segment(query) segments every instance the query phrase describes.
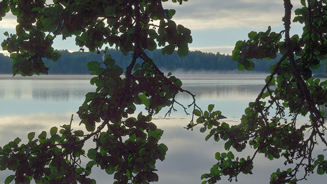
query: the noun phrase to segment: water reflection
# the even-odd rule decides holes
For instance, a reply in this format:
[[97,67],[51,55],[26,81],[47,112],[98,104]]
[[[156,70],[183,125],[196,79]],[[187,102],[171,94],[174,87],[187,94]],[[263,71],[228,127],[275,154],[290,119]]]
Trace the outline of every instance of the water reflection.
[[[17,137],[21,137],[23,141],[27,142],[27,133],[31,131],[35,131],[39,133],[43,130],[49,131],[52,126],[58,126],[69,123],[71,114],[74,114],[74,130],[79,129],[78,125],[79,121],[75,112],[76,112],[83,101],[86,93],[95,89],[95,87],[89,84],[89,77],[82,76],[81,78],[75,76],[67,80],[56,80],[44,78],[41,80],[35,80],[28,78],[24,80],[14,80],[10,78],[0,81],[0,145],[7,143]],[[185,115],[181,108],[180,110],[164,120],[165,110],[154,118],[153,122],[155,122],[159,128],[163,129],[164,133],[161,141],[167,145],[169,149],[165,161],[163,162],[158,161],[157,166],[159,178],[159,184],[168,184],[201,183],[201,174],[208,172],[213,164],[217,161],[213,158],[216,151],[223,151],[223,142],[217,143],[211,140],[205,141],[205,134],[200,133],[197,126],[194,131],[188,131],[184,128],[189,122],[191,117]],[[227,116],[226,122],[233,124],[237,124],[249,101],[253,101],[263,85],[264,81],[264,76],[244,76],[237,78],[234,76],[220,76],[216,78],[201,77],[193,76],[195,78],[183,78],[183,87],[197,95],[197,102],[202,108],[206,108],[208,104],[215,104],[217,109],[221,110],[225,116]],[[270,173],[274,171],[280,166],[283,166],[282,161],[270,161],[259,156],[255,161],[254,175],[239,175],[239,183],[259,184],[268,182]],[[105,172],[98,169],[94,169],[92,175],[100,184],[113,182],[112,176],[108,176]],[[179,94],[178,99],[184,104],[190,103],[191,99],[186,93]],[[322,183],[321,176],[316,176],[308,178],[311,183]],[[248,150],[238,155],[245,157],[252,154],[252,150]],[[0,173],[0,182],[8,175],[7,171]],[[229,183],[225,177],[221,183]],[[63,79],[63,75],[58,78]]]
[[[74,99],[84,99],[87,92],[95,90],[95,86],[91,86],[88,79],[91,77],[80,76],[82,77],[73,76],[76,79],[62,80],[63,76],[57,76],[59,80],[53,80],[57,78],[52,77],[51,80],[44,78],[28,78],[20,80],[1,76],[0,79],[4,78],[7,80],[0,80],[0,99],[6,99],[10,98],[17,99],[29,99],[45,101],[66,101]],[[252,80],[244,80],[244,78],[237,80],[234,78],[220,77],[220,79],[210,80],[208,78],[200,77],[201,80],[197,79],[190,79],[183,76],[181,78],[183,82],[183,88],[187,89],[202,99],[210,99],[235,98],[235,97],[242,98],[252,98],[262,88],[263,82],[263,76],[260,75],[261,78],[249,78]],[[178,97],[181,99],[190,99],[191,97],[185,93],[181,93]]]

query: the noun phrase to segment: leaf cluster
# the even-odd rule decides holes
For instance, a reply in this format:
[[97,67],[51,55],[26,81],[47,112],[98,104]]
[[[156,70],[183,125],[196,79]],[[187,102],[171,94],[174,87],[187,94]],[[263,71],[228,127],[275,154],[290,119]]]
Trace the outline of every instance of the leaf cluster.
[[[47,132],[43,131],[35,140],[35,132],[28,133],[28,144],[20,144],[19,138],[0,148],[0,164],[1,170],[9,169],[15,171],[14,175],[8,176],[5,182],[28,183],[34,179],[36,183],[97,183],[94,179],[89,178],[93,167],[98,166],[108,174],[114,175],[115,183],[147,183],[159,180],[155,167],[157,159],[164,161],[168,147],[159,141],[163,133],[151,120],[153,115],[157,113],[164,107],[172,107],[176,104],[175,97],[178,92],[184,92],[191,93],[181,88],[182,82],[174,76],[165,76],[157,67],[151,58],[146,55],[145,50],[153,50],[162,45],[167,53],[172,54],[169,49],[176,50],[180,56],[186,56],[188,52],[188,44],[192,42],[189,29],[175,23],[172,19],[176,10],[164,10],[160,1],[143,0],[139,1],[130,0],[118,1],[75,1],[55,0],[50,6],[43,0],[24,3],[28,1],[2,1],[1,16],[10,11],[17,17],[18,25],[15,34],[6,34],[7,38],[2,44],[2,48],[9,51],[13,60],[13,74],[19,73],[23,76],[44,73],[48,73],[42,59],[46,57],[55,61],[61,55],[52,49],[52,41],[56,36],[62,35],[63,39],[75,35],[77,46],[86,47],[92,52],[100,53],[101,48],[106,45],[114,46],[125,55],[132,52],[129,64],[124,71],[107,52],[108,48],[104,48],[103,62],[91,61],[86,65],[94,76],[89,83],[96,86],[96,90],[86,94],[84,103],[80,107],[77,113],[81,119],[80,124],[85,126],[86,131],[72,129],[73,116],[69,125],[63,125],[59,132],[57,127],[50,128],[50,137],[47,138]],[[143,105],[147,112],[146,116],[141,113],[135,115],[136,105]],[[93,145],[85,151],[85,143],[89,140],[93,140]],[[137,58],[143,62],[137,63]],[[152,23],[157,20],[159,24]]]
[[[207,117],[213,116],[205,113],[199,115],[198,121],[205,125],[200,131],[204,131],[208,128],[214,127],[205,139],[213,135],[216,141],[223,139],[225,143],[225,150],[229,151],[231,147],[240,153],[247,145],[254,150],[253,155],[246,158],[234,158],[233,152],[223,153],[216,153],[217,164],[213,166],[209,173],[202,175],[202,179],[207,179],[202,183],[214,183],[221,180],[221,176],[229,176],[229,180],[236,179],[240,173],[251,174],[253,167],[253,160],[257,154],[263,154],[268,160],[281,159],[285,160],[283,164],[293,166],[285,170],[278,169],[271,174],[270,183],[296,183],[307,178],[310,173],[326,174],[324,155],[320,154],[315,158],[317,144],[323,147],[327,146],[325,135],[326,128],[325,123],[325,116],[321,109],[327,102],[326,82],[312,77],[312,70],[318,68],[320,64],[319,60],[325,59],[327,54],[324,49],[326,45],[325,26],[326,19],[325,12],[327,6],[326,1],[310,0],[306,2],[301,0],[302,7],[295,10],[296,17],[292,21],[303,23],[303,32],[301,36],[296,35],[290,36],[291,15],[292,5],[290,0],[284,0],[285,14],[283,20],[285,29],[279,33],[271,32],[270,26],[266,32],[249,32],[249,41],[237,41],[232,58],[237,61],[239,70],[252,70],[254,65],[251,59],[275,58],[277,53],[283,54],[278,63],[270,67],[271,73],[266,79],[266,83],[254,102],[250,102],[241,119],[241,124],[229,126]],[[307,116],[310,123],[299,122],[298,116]],[[285,40],[281,40],[283,33]],[[301,170],[305,174],[298,174]]]

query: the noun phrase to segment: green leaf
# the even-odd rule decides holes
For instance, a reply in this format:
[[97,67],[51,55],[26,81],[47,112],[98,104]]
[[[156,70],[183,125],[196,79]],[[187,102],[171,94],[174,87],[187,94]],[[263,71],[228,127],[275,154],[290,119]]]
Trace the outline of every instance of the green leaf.
[[225,148],[224,146],[225,150],[229,150],[232,144],[232,142],[231,141],[227,141],[225,144]]
[[243,71],[245,68],[245,66],[243,64],[239,63],[238,64],[238,69],[239,71]]
[[47,133],[44,131],[42,131],[40,135],[37,137],[40,139],[46,139],[46,137]]
[[232,152],[231,151],[227,153],[227,158],[230,159],[234,159],[234,156]]
[[[166,51],[165,52],[169,55],[171,55],[175,50],[175,45],[171,44],[172,45],[168,45],[164,47],[162,52]],[[165,53],[161,53],[163,54]]]
[[84,134],[85,133],[81,130],[78,130],[74,131],[74,134],[77,136],[83,136]]
[[150,182],[157,182],[159,178],[157,174],[152,172],[149,173],[145,176],[147,176],[147,180]]
[[215,155],[215,159],[220,160],[221,160],[221,157],[219,152],[216,152]]
[[98,71],[100,67],[100,63],[96,61],[92,61],[87,64],[87,68],[91,71],[93,71],[97,72]]
[[106,173],[110,174],[110,175],[114,173],[115,171],[114,167],[111,165],[110,165],[105,169]]
[[141,100],[141,103],[145,105],[147,107],[151,106],[150,105],[150,101],[151,100],[147,99],[146,95],[143,94],[138,96]]
[[205,138],[206,142],[211,136],[212,138],[212,136],[216,131],[216,129],[212,129],[210,132]]
[[251,31],[252,32],[248,33],[248,36],[250,40],[253,40],[257,34],[257,32]]
[[317,172],[317,174],[322,175],[326,172],[325,171],[323,167],[318,167]]
[[35,132],[31,132],[28,134],[28,138],[30,142],[35,136]]
[[206,131],[206,127],[201,127],[200,130],[201,133],[204,133]]
[[110,57],[112,56],[108,55],[107,55],[105,59],[105,61],[104,61],[107,66],[114,66],[115,62],[115,60]]
[[19,144],[21,140],[21,139],[17,137],[14,141],[14,143]]
[[201,112],[197,109],[195,109],[193,113],[195,114],[193,115],[200,116],[201,116]]
[[204,117],[207,118],[209,117],[209,115],[208,111],[205,111],[204,113]]
[[97,151],[94,149],[92,148],[88,150],[88,154],[87,155],[89,158],[94,160],[95,159],[97,155]]
[[91,168],[95,165],[95,161],[89,161],[86,166],[86,168]]
[[318,155],[318,160],[323,161],[324,159],[324,155]]
[[38,12],[43,10],[43,8],[41,7],[35,7],[33,8],[32,8],[31,12]]
[[209,105],[208,106],[208,111],[211,112],[212,112],[212,111],[214,107],[214,106],[215,105],[211,104]]
[[98,77],[94,77],[90,80],[90,84],[93,85],[98,81]]
[[156,43],[153,39],[149,38],[147,40],[147,49],[151,51],[155,50],[157,48],[157,44]]
[[7,177],[5,181],[5,184],[9,184],[15,177],[15,175],[11,175]]
[[208,177],[208,174],[202,174],[201,176],[201,180]]
[[186,42],[181,42],[183,43],[179,46],[181,47],[178,47],[178,55],[182,57],[186,57],[188,54],[188,50],[189,52],[188,46]]
[[162,143],[158,146],[161,151],[167,152],[168,151],[168,147],[164,144]]
[[50,130],[50,135],[52,136],[56,134],[58,130],[58,128],[56,127],[52,127]]
[[170,19],[175,15],[176,11],[173,9],[169,9],[171,10],[168,10],[169,17]]

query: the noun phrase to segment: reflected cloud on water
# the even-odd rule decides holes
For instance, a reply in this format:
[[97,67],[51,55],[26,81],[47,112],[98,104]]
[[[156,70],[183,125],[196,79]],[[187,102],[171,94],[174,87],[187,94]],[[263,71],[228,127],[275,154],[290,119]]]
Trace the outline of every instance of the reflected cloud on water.
[[[88,78],[78,77],[65,81],[61,75],[61,80],[56,80],[44,78],[41,80],[13,80],[9,78],[0,81],[0,147],[19,136],[22,140],[22,143],[26,142],[28,132],[35,131],[37,134],[44,130],[49,133],[50,128],[54,126],[59,126],[70,122],[71,114],[74,114],[73,129],[76,130],[85,128],[78,126],[79,122],[76,112],[84,100],[86,92],[95,91],[95,86],[90,85]],[[158,161],[157,166],[159,178],[159,184],[190,184],[201,183],[201,175],[210,171],[210,169],[216,161],[214,157],[216,151],[223,151],[224,142],[217,143],[212,140],[205,141],[206,133],[200,133],[198,126],[192,131],[183,128],[191,121],[191,116],[186,116],[182,109],[178,107],[178,112],[174,112],[171,116],[167,117],[164,116],[168,109],[163,109],[162,113],[154,116],[153,121],[160,128],[165,131],[160,142],[165,143],[168,147],[168,151],[164,162]],[[228,118],[223,120],[230,124],[236,124],[240,122],[240,118],[249,102],[255,100],[256,96],[261,89],[264,83],[264,75],[241,77],[236,78],[232,75],[226,76],[220,75],[215,78],[201,77],[197,76],[182,78],[184,88],[195,94],[197,98],[197,102],[201,108],[206,109],[209,104],[215,104],[215,109],[219,109]],[[270,161],[264,158],[261,154],[255,161],[254,170],[253,175],[239,175],[239,183],[246,184],[255,184],[268,183],[270,174],[279,167],[283,167],[283,161]],[[92,173],[92,177],[96,179],[98,184],[113,183],[113,177],[108,175],[103,171],[96,167]],[[184,105],[191,103],[191,97],[185,93],[178,95],[177,99]],[[310,183],[321,183],[322,177],[315,175],[309,178]],[[235,153],[239,156],[246,157],[254,152],[249,149],[241,153]],[[7,171],[0,173],[0,182],[8,175]],[[225,177],[220,183],[230,183]],[[85,144],[89,148],[91,144]]]

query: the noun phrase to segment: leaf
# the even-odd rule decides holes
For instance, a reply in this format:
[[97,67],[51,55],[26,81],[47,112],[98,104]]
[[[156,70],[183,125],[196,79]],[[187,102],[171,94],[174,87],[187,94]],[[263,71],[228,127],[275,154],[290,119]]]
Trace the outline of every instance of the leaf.
[[229,150],[232,144],[232,142],[231,141],[227,141],[225,144],[225,148],[224,146],[225,150]]
[[[201,180],[208,177],[208,174],[202,174],[201,176]],[[205,183],[207,182],[206,180]],[[203,184],[203,182],[201,183]]]
[[14,141],[14,143],[19,144],[21,140],[21,139],[17,137]]
[[155,50],[157,48],[157,44],[156,43],[153,39],[149,38],[147,40],[147,49],[151,51]]
[[201,127],[200,130],[201,133],[204,133],[206,131],[206,127]]
[[169,18],[170,20],[173,16],[174,14],[175,16],[176,11],[174,9],[170,9],[171,10],[168,10]]
[[238,64],[238,69],[239,71],[243,71],[245,68],[243,64],[239,63]]
[[221,157],[219,152],[217,152],[215,153],[215,157],[217,160],[221,160]]
[[207,118],[208,118],[209,115],[208,111],[205,111],[204,113],[204,117]]
[[115,171],[114,167],[111,165],[109,165],[105,170],[107,174],[111,174],[110,175],[114,173]]
[[161,151],[166,152],[168,151],[168,147],[164,144],[162,143],[158,146]]
[[15,175],[11,175],[7,177],[5,181],[5,184],[9,184],[15,177]]
[[186,42],[182,42],[180,46],[179,48],[178,46],[178,55],[182,57],[186,57],[188,54],[189,49],[187,43]]
[[91,71],[93,71],[97,72],[98,71],[100,67],[100,63],[96,61],[92,61],[87,64],[87,68]]
[[112,56],[108,55],[107,55],[105,59],[105,64],[108,66],[114,66],[115,62],[115,60],[110,57]]
[[28,138],[30,142],[35,136],[35,132],[31,132],[28,134]]
[[142,104],[143,104],[147,107],[151,106],[150,105],[150,100],[148,99],[147,98],[143,93],[142,95],[137,96],[140,98]]
[[200,116],[201,116],[201,112],[197,109],[195,109],[193,113],[195,114],[193,115]]
[[46,137],[47,133],[44,131],[42,131],[40,135],[37,137],[40,139],[46,139]]
[[98,81],[98,77],[94,77],[90,80],[90,84],[93,85]]
[[83,136],[84,134],[85,133],[81,130],[78,130],[74,131],[74,134],[77,136]]
[[92,148],[88,150],[88,154],[87,155],[89,158],[94,160],[95,159],[97,155],[97,151],[94,149]]
[[252,40],[256,37],[257,33],[258,32],[250,31],[252,32],[248,33],[248,36],[250,40]]
[[58,130],[58,128],[56,127],[52,127],[50,130],[50,135],[52,136],[56,134]]
[[324,155],[318,155],[318,159],[319,161],[323,161],[324,159]]
[[206,142],[211,136],[212,138],[212,136],[216,131],[216,129],[212,129],[210,132],[205,138]]
[[157,182],[159,178],[157,174],[152,172],[149,173],[145,176],[147,176],[147,180],[150,182]]
[[326,172],[325,171],[323,167],[318,167],[317,172],[317,174],[322,175]]
[[227,158],[230,159],[234,159],[234,156],[232,152],[231,151],[227,153]]
[[[162,52],[166,51],[165,52],[169,55],[171,55],[175,50],[175,45],[171,44],[172,45],[168,45],[164,47]],[[165,53],[161,53],[163,54]]]
[[38,12],[43,10],[43,8],[41,7],[35,7],[33,8],[32,8],[31,12]]
[[211,104],[209,105],[208,106],[208,111],[211,112],[212,112],[212,111],[214,107],[214,106],[215,105]]

